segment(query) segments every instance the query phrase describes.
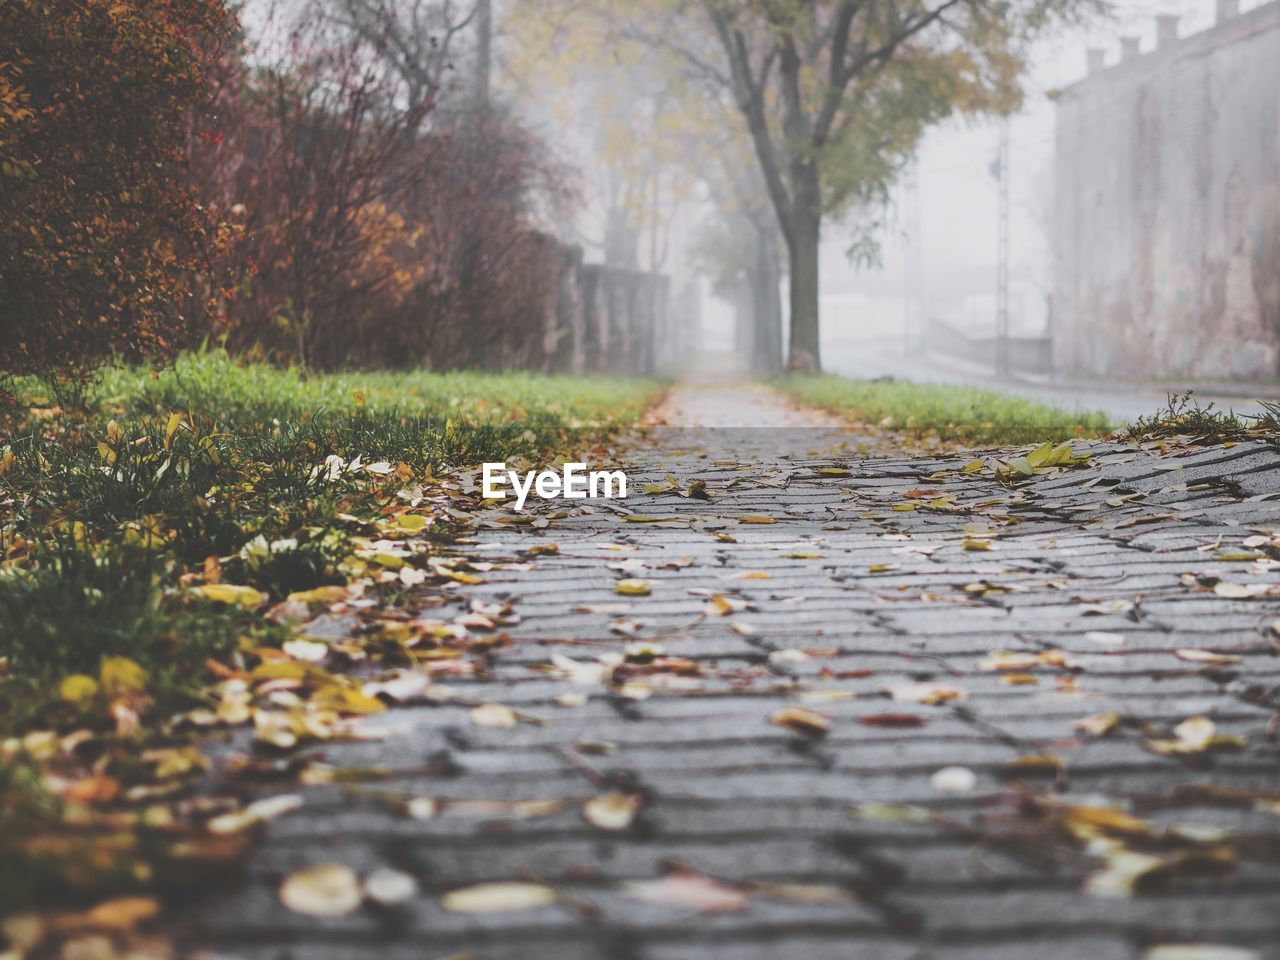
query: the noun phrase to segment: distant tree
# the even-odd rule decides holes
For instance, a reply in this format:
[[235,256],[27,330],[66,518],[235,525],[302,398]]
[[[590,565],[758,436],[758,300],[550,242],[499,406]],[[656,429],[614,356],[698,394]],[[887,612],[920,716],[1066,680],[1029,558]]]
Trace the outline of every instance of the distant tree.
[[192,164],[208,198],[244,235],[234,248],[219,334],[229,349],[322,368],[342,366],[498,366],[526,364],[542,341],[543,305],[557,276],[559,248],[537,229],[540,205],[567,198],[559,173],[537,142],[501,109],[477,110],[469,90],[453,90],[437,48],[414,24],[446,24],[454,5],[445,0],[406,6],[348,0],[317,0],[290,10],[256,54],[225,58],[212,114],[220,124],[217,144],[193,144]]
[[0,345],[0,368],[12,372],[80,371],[112,353],[131,359],[166,357],[199,331],[208,316],[202,294],[209,286],[196,280],[218,227],[198,201],[183,167],[193,109],[205,95],[210,53],[233,26],[224,0],[6,0],[0,4]]
[[[618,48],[640,44],[668,52],[668,66],[692,82],[686,86],[700,97],[719,95],[740,116],[786,246],[790,284],[790,365],[803,369],[819,369],[819,249],[823,224],[883,202],[895,177],[927,128],[952,112],[1007,111],[1020,103],[1019,77],[1029,41],[1056,18],[1103,5],[1099,0],[555,0],[612,27],[611,36]],[[874,252],[874,238],[862,232],[851,251],[857,256]]]

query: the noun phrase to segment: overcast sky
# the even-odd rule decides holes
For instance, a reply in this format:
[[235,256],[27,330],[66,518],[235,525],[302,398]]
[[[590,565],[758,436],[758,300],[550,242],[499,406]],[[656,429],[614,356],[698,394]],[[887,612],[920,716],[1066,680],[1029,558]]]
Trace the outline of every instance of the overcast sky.
[[[1026,110],[1014,120],[1011,131],[1013,184],[1012,260],[1014,275],[1044,285],[1047,277],[1047,250],[1036,209],[1051,203],[1054,111],[1047,92],[1070,84],[1084,76],[1087,47],[1105,47],[1110,64],[1119,60],[1120,35],[1140,35],[1144,52],[1155,48],[1155,14],[1180,14],[1182,36],[1212,27],[1215,17],[1215,0],[1117,0],[1115,20],[1057,35],[1041,43],[1033,59]],[[997,241],[997,186],[990,170],[997,148],[997,129],[993,123],[966,124],[951,123],[929,134],[918,161],[921,235],[920,268],[927,292],[958,276],[994,288]],[[824,293],[863,291],[892,294],[903,289],[903,243],[898,233],[907,217],[900,217],[884,238],[884,267],[878,271],[858,271],[844,261],[841,237],[833,230],[824,253]],[[1261,5],[1259,0],[1241,0],[1242,11]],[[834,323],[855,321],[831,317]]]

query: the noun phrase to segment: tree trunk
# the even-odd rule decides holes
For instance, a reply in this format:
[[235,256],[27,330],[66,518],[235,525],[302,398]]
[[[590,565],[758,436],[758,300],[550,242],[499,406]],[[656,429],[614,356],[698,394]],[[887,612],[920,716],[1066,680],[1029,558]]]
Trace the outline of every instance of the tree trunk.
[[821,221],[816,212],[801,205],[791,218],[788,242],[790,277],[790,336],[788,369],[800,372],[819,372],[821,368],[819,337],[819,254]]
[[782,309],[781,305],[779,252],[772,231],[758,231],[756,235],[754,268],[751,272],[752,298],[754,306],[754,330],[752,364],[755,371],[775,373],[782,368]]

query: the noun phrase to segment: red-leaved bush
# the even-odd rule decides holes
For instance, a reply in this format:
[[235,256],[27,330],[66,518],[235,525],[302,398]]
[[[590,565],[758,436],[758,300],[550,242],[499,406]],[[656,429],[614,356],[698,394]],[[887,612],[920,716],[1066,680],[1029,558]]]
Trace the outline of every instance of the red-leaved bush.
[[219,132],[215,142],[192,140],[192,166],[213,206],[244,231],[231,262],[216,330],[230,349],[316,366],[514,366],[529,363],[540,338],[543,306],[554,282],[559,246],[533,228],[536,201],[567,197],[536,140],[497,111],[439,103],[439,89],[415,89],[411,100],[380,58],[377,40],[339,28],[311,14],[286,35],[284,51],[273,67],[250,70],[239,56],[224,59],[211,120]]
[[0,371],[42,373],[82,369],[113,353],[131,359],[169,356],[201,328],[209,315],[198,278],[206,264],[205,256],[219,239],[218,226],[201,205],[183,167],[192,110],[206,94],[208,55],[233,25],[224,0],[4,0],[0,5]]

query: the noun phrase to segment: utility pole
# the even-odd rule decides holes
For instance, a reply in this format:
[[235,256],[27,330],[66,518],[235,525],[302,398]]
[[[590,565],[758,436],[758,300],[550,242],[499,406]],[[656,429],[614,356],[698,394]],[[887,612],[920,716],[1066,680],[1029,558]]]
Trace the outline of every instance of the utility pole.
[[489,109],[491,98],[492,41],[492,0],[478,0],[476,11],[477,27],[476,99],[480,110]]
[[924,338],[924,320],[921,219],[919,194],[918,161],[913,158],[906,169],[903,182],[904,192],[904,242],[903,343],[904,355],[911,355],[921,348]]
[[1006,113],[1001,116],[1000,125],[999,156],[996,164],[999,183],[997,295],[995,344],[996,348],[995,367],[997,376],[1007,376],[1010,372],[1009,354],[1010,208],[1011,181],[1010,158],[1010,116]]

